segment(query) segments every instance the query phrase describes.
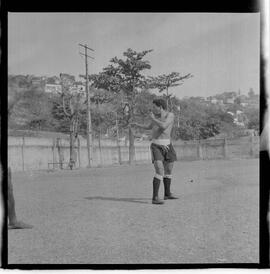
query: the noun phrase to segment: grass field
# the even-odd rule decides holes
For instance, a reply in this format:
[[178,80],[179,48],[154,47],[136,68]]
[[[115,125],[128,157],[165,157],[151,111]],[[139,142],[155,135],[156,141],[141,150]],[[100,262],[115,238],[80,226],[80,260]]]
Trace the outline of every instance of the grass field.
[[[32,224],[34,228],[27,230],[8,230],[8,264],[131,264],[174,263],[178,264],[193,263],[258,263],[259,259],[259,159],[245,159],[243,160],[221,160],[182,162],[175,163],[172,191],[179,196],[178,200],[167,200],[164,205],[151,205],[153,168],[150,164],[140,165],[47,172],[18,172],[13,174],[13,182],[17,213],[20,220]],[[161,185],[159,197],[163,197],[163,185]]]

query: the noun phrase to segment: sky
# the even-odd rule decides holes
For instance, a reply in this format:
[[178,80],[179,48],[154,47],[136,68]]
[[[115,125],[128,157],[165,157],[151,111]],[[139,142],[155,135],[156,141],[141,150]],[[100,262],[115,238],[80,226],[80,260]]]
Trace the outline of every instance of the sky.
[[88,54],[96,59],[89,61],[89,74],[98,73],[109,64],[110,59],[114,57],[123,58],[123,52],[130,48],[137,51],[152,49],[154,50],[144,57],[151,63],[151,69],[143,71],[146,76],[156,76],[173,72],[178,72],[182,75],[190,73],[194,76],[186,81],[180,86],[171,89],[172,93],[180,98],[187,96],[199,96],[206,97],[228,91],[236,91],[240,90],[242,94],[247,94],[250,88],[254,89],[255,93],[259,93],[260,13],[8,13],[8,73],[12,74],[57,76],[61,73],[68,73],[74,75],[79,80],[79,74],[85,74],[85,64],[84,57],[78,54],[84,50],[78,44],[86,44],[95,51]]

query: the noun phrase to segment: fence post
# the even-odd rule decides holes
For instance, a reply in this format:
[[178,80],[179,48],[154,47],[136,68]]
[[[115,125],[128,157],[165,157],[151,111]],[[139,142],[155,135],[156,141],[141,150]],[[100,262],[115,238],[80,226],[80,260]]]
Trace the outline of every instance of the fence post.
[[254,157],[254,149],[253,145],[254,141],[253,135],[251,135],[250,138],[250,156],[253,157]]
[[121,153],[121,147],[119,143],[119,141],[117,145],[118,151],[118,161],[120,165],[122,164]]
[[24,153],[25,139],[23,135],[22,140],[22,169],[24,172]]
[[200,140],[198,140],[197,143],[197,159],[200,160],[202,159],[202,148]]
[[56,158],[55,151],[56,145],[56,141],[54,137],[53,140],[53,148],[52,146],[53,154],[53,170],[55,168]]
[[80,157],[81,153],[81,150],[80,139],[78,136],[77,140],[77,144],[78,154],[78,160],[79,168],[81,168],[81,155]]
[[58,152],[60,167],[60,169],[63,169],[63,159],[64,161],[63,157],[63,153],[61,148],[61,144],[60,140],[62,139],[58,138],[57,139],[57,144]]
[[225,136],[223,143],[223,157],[226,158],[227,158],[227,140]]

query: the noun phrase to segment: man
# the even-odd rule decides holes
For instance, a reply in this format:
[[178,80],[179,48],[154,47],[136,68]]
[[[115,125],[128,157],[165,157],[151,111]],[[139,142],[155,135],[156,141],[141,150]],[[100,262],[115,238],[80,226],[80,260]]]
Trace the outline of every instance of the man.
[[164,186],[164,200],[169,199],[179,199],[171,193],[170,188],[172,176],[173,162],[177,160],[175,151],[171,143],[170,137],[173,125],[174,119],[174,114],[167,111],[167,106],[166,102],[162,99],[153,99],[153,112],[151,111],[149,116],[151,121],[149,125],[143,125],[135,123],[132,123],[132,125],[145,129],[152,129],[152,138],[151,146],[152,162],[154,165],[156,174],[153,179],[153,191],[152,204],[163,204],[164,202],[159,199],[158,195],[160,183],[163,178]]
[[9,222],[8,229],[29,229],[33,227],[33,226],[17,220],[15,208],[15,202],[13,192],[13,188],[11,180],[11,170],[12,169],[8,168],[8,218]]

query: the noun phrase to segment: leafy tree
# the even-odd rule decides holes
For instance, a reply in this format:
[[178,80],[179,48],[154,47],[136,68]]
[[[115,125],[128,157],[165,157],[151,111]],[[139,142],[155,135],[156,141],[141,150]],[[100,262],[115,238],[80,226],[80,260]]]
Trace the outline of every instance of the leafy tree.
[[129,124],[134,118],[135,107],[136,103],[136,98],[140,91],[145,88],[146,84],[146,78],[141,72],[152,67],[147,60],[143,60],[145,56],[153,50],[146,50],[141,52],[137,52],[129,48],[123,53],[124,59],[120,59],[115,57],[110,60],[110,65],[104,68],[102,72],[97,75],[90,76],[89,79],[93,81],[96,88],[102,88],[114,93],[120,95],[121,100],[117,105],[117,109],[122,115],[123,120],[124,124],[122,124],[123,127],[128,128],[129,136],[129,162],[133,164],[135,152],[134,141],[134,134],[133,130]]
[[43,90],[39,89],[31,89],[33,90],[28,90],[24,95],[24,100],[22,104],[21,102],[21,107],[22,107],[27,111],[23,111],[24,115],[20,115],[25,117],[28,122],[26,124],[28,128],[36,130],[41,130],[50,127],[51,115],[52,106],[47,95]]
[[234,101],[235,104],[239,106],[241,103],[241,98],[239,97],[237,97]]
[[[204,101],[197,98],[187,98],[180,101],[181,107],[180,115],[178,117],[178,125],[174,124],[173,138],[178,139],[180,138],[184,140],[199,139],[205,139],[216,135],[222,132],[223,128],[227,125],[233,126],[233,119],[231,115],[227,113],[220,107],[216,105],[207,105]],[[177,115],[177,113],[174,114]]]
[[27,129],[35,129],[39,130],[50,127],[51,115],[51,105],[49,99],[47,95],[41,88],[35,87],[31,87],[25,88],[19,87],[15,85],[9,85],[8,90],[8,114],[10,118],[10,126],[16,127],[20,124]]
[[149,83],[149,87],[154,89],[158,89],[158,90],[160,93],[164,91],[166,92],[165,96],[167,104],[167,109],[170,104],[170,108],[172,107],[171,102],[171,98],[172,94],[169,94],[169,88],[178,86],[183,84],[183,81],[192,77],[194,76],[190,74],[190,73],[183,76],[179,76],[181,75],[177,72],[173,72],[167,75],[163,74],[156,77],[151,77],[151,75],[148,79]]
[[249,129],[253,129],[259,131],[259,124],[260,126],[259,117],[259,109],[255,108],[246,108],[244,112],[245,115],[247,119],[247,128]]
[[24,76],[26,75],[8,75],[8,87],[23,88],[31,88],[32,85],[31,82],[32,77],[30,75]]

